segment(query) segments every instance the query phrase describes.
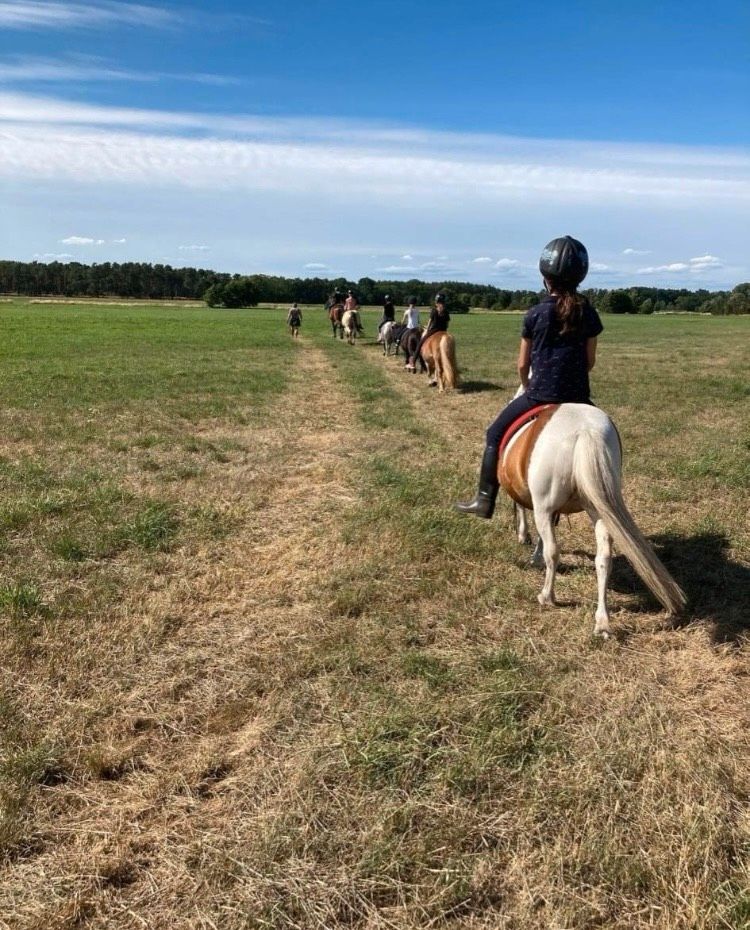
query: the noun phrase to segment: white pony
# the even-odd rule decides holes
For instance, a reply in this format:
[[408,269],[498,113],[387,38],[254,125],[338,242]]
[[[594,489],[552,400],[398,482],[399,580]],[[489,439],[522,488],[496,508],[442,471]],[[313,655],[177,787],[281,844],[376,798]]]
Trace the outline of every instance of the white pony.
[[393,346],[396,352],[399,350],[394,335],[394,331],[396,327],[396,323],[392,321],[388,321],[381,327],[377,341],[383,343],[383,354],[389,356]]
[[595,559],[598,593],[594,632],[606,639],[610,633],[607,588],[611,569],[613,540],[645,583],[671,615],[680,612],[686,605],[685,595],[655,554],[625,505],[621,489],[621,444],[615,425],[603,411],[587,404],[567,403],[551,407],[536,420],[522,427],[509,442],[499,461],[498,476],[502,486],[519,505],[518,538],[523,544],[529,538],[525,509],[532,509],[539,538],[532,560],[538,564],[543,560],[546,570],[544,584],[538,599],[541,605],[555,605],[554,586],[559,554],[555,531],[557,514],[586,511],[594,524],[597,547]]
[[344,312],[342,319],[342,324],[345,338],[350,345],[354,345],[356,339],[360,331],[359,313],[355,310],[348,310]]

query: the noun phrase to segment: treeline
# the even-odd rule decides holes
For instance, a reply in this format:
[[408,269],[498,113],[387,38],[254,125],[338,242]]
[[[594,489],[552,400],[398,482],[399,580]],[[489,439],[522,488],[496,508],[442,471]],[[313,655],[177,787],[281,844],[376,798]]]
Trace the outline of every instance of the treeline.
[[[362,305],[380,305],[387,293],[397,305],[405,305],[409,297],[415,296],[421,306],[428,305],[439,290],[447,295],[449,307],[453,312],[461,312],[473,307],[494,310],[524,310],[539,300],[541,292],[524,289],[513,290],[469,282],[380,281],[367,277],[352,282],[342,278],[290,278],[266,275],[241,276],[190,267],[176,268],[169,265],[141,263],[104,263],[87,265],[76,262],[26,262],[0,261],[0,292],[25,296],[112,297],[150,299],[207,299],[211,305],[250,306],[258,303],[301,304],[323,304],[334,289],[343,293],[352,288]],[[609,313],[704,312],[721,315],[750,313],[750,284],[741,284],[730,291],[718,291],[637,287],[618,289],[590,289],[583,291],[600,311]]]

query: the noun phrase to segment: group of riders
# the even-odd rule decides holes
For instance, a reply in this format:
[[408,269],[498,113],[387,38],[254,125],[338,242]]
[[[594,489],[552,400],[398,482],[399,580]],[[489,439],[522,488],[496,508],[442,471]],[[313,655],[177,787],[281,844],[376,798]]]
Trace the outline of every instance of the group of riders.
[[[528,310],[523,321],[518,362],[518,370],[523,390],[501,412],[487,430],[477,493],[472,502],[456,504],[458,510],[485,518],[492,516],[498,491],[497,467],[499,446],[504,434],[517,419],[533,407],[542,404],[580,403],[591,404],[589,374],[595,363],[597,337],[604,330],[598,313],[576,290],[588,273],[589,261],[587,251],[581,242],[569,236],[553,239],[543,250],[539,263],[546,293],[542,301]],[[427,324],[422,330],[416,298],[410,298],[400,324],[396,324],[396,307],[389,294],[385,296],[378,332],[388,323],[400,326],[395,335],[402,347],[410,344],[405,337],[420,335],[411,341],[412,348],[406,356],[405,369],[413,371],[421,358],[421,350],[427,337],[441,331],[447,331],[450,320],[445,294],[437,293]],[[357,330],[362,331],[358,313],[359,304],[353,291],[349,290],[346,297],[336,290],[328,298],[326,309],[332,322],[338,309],[355,312]],[[286,320],[297,332],[302,321],[301,311],[295,303]]]
[[[401,346],[404,350],[406,370],[415,371],[418,361],[424,371],[425,366],[421,356],[421,349],[425,341],[435,333],[447,331],[450,320],[446,296],[439,292],[435,297],[426,327],[421,326],[417,297],[409,297],[407,306],[400,321],[396,321],[396,306],[390,295],[386,294],[384,298],[382,315],[377,327],[379,336],[386,325],[391,323],[391,338],[396,346]],[[327,300],[325,307],[333,326],[334,338],[337,331],[337,323],[344,312],[351,311],[355,316],[356,326],[359,333],[364,332],[359,316],[359,303],[353,291],[349,290],[345,299],[339,291],[334,291]]]

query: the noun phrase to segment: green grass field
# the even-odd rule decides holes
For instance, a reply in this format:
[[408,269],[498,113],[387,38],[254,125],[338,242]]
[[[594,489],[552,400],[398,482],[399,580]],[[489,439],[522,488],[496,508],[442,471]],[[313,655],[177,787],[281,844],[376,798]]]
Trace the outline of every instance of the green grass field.
[[372,343],[377,314],[365,312],[366,339],[354,349],[332,339],[322,310],[308,308],[298,343],[286,334],[283,310],[226,311],[176,306],[0,303],[0,637],[0,928],[423,928],[661,928],[750,928],[750,638],[750,373],[750,319],[679,316],[606,319],[593,381],[595,400],[615,418],[624,442],[626,498],[634,515],[690,598],[690,615],[674,629],[624,561],[617,557],[612,580],[612,641],[591,638],[596,592],[593,533],[581,516],[562,521],[558,610],[541,610],[534,599],[542,579],[515,541],[509,505],[488,523],[453,514],[450,504],[473,491],[485,426],[513,392],[520,317],[473,314],[452,320],[464,389],[440,397]]

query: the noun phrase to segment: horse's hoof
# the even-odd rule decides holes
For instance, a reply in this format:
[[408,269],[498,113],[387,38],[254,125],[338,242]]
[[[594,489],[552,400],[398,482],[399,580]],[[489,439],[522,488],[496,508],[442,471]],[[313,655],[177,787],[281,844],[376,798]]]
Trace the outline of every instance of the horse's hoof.
[[543,607],[553,607],[558,606],[554,598],[550,598],[540,594],[537,597],[538,603]]

